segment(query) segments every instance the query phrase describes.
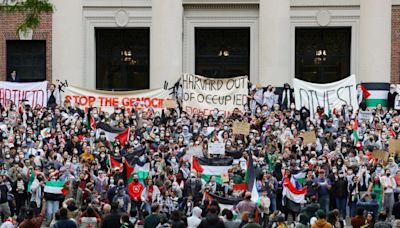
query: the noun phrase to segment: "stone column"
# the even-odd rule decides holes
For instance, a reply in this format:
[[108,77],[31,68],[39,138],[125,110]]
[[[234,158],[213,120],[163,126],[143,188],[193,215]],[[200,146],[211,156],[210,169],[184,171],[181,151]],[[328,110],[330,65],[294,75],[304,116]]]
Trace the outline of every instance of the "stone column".
[[294,76],[290,74],[291,61],[290,60],[291,34],[290,27],[290,0],[261,0],[259,8],[259,45],[260,49],[259,66],[259,82],[264,86],[271,84],[275,86],[283,86],[284,83],[288,82],[291,84]]
[[84,39],[83,36],[82,7],[82,1],[51,0],[51,2],[55,5],[55,9],[52,20],[52,78],[54,83],[58,79],[62,81],[67,80],[70,86],[71,85],[86,87],[88,86],[85,78],[89,75],[83,75],[83,61],[84,63],[83,55],[84,51],[83,44]]
[[359,75],[356,75],[358,82],[390,82],[391,64],[391,18],[392,0],[362,0],[360,3],[360,43],[359,50],[360,48],[359,57]]
[[150,36],[150,88],[159,88],[163,86],[165,81],[169,82],[169,86],[177,81],[182,73],[182,54],[183,38],[182,34],[183,16],[183,11],[182,0],[152,0],[152,22]]

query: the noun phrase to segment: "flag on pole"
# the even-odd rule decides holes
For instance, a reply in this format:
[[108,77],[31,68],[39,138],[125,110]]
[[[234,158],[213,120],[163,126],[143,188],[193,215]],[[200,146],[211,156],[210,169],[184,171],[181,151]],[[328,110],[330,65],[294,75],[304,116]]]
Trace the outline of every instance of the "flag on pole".
[[359,140],[358,129],[358,117],[356,117],[354,122],[353,131],[354,144],[357,144]]
[[129,137],[130,129],[129,127],[124,130],[126,131],[124,131],[115,137],[116,138],[114,139],[119,141],[121,146],[124,147],[126,142],[127,140],[128,142]]
[[119,171],[122,171],[124,167],[123,168],[123,164],[122,164],[116,160],[111,156],[109,158],[109,164],[111,168],[111,169],[116,170],[114,169],[119,169]]
[[28,179],[27,192],[30,192],[31,187],[33,182],[35,178],[35,175],[33,169],[30,169],[28,173]]

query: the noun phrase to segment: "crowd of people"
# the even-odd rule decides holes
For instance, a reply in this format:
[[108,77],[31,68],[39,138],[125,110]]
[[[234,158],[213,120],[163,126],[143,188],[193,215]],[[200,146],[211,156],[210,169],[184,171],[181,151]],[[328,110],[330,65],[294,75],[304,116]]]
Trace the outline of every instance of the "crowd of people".
[[[330,227],[340,228],[351,225],[356,228],[400,226],[400,180],[399,157],[395,154],[382,158],[375,158],[374,150],[387,150],[391,138],[397,139],[400,132],[400,114],[393,107],[383,108],[381,104],[369,109],[360,98],[360,110],[345,105],[331,112],[326,112],[323,107],[318,108],[313,120],[307,107],[296,110],[289,85],[285,85],[282,95],[276,96],[273,86],[258,89],[250,85],[248,104],[243,111],[235,109],[228,114],[215,109],[209,113],[198,113],[190,115],[180,108],[155,111],[149,108],[129,112],[123,107],[116,107],[109,113],[92,106],[87,110],[67,100],[60,102],[52,97],[48,107],[31,107],[23,101],[18,104],[10,103],[0,105],[0,212],[4,228],[13,227],[29,228],[47,226],[56,228],[77,227],[142,227],[146,228],[167,227],[216,227],[275,227],[284,228],[290,225],[300,228],[311,227],[315,228]],[[225,151],[236,151],[235,160],[225,178],[213,176],[207,177],[193,168],[193,158],[186,155],[191,147],[202,147],[203,157],[209,160],[227,158],[232,154],[214,155],[207,152],[207,145],[213,142],[225,143]],[[283,195],[283,181],[287,177],[300,188],[307,187],[304,202],[297,203]],[[129,129],[129,137],[125,140],[111,139],[105,132],[95,127],[101,123],[118,129]],[[254,194],[238,186],[248,183],[247,169],[249,165],[254,168],[256,188],[259,197],[255,201]],[[251,129],[248,135],[232,133],[234,121],[248,122]],[[225,208],[219,200],[210,198],[210,194],[219,197],[238,199],[238,204]],[[316,138],[315,142],[304,144],[304,132],[315,132]],[[358,119],[358,111],[370,110],[370,119]]]

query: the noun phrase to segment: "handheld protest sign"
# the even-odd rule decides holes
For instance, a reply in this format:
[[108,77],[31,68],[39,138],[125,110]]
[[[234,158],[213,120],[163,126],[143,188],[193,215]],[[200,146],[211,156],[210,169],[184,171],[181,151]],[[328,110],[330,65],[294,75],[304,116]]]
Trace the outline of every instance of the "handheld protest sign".
[[208,143],[208,153],[214,155],[225,155],[225,143],[221,143],[217,142],[215,143]]
[[304,145],[311,144],[315,143],[316,141],[316,137],[315,132],[311,131],[310,132],[306,132],[301,135],[300,137],[303,137],[303,143]]
[[241,134],[246,136],[249,135],[250,129],[250,124],[246,122],[241,122],[235,121],[233,124],[233,134]]
[[389,153],[392,154],[400,153],[400,140],[394,139],[389,139]]
[[389,153],[387,151],[381,150],[374,150],[372,154],[373,158],[380,160],[383,160],[381,161],[385,162],[387,161],[389,157]]

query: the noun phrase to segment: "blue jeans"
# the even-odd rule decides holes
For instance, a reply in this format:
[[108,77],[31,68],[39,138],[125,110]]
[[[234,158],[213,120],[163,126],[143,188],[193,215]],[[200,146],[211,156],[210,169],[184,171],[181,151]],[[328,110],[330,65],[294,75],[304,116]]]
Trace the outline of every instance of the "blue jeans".
[[46,201],[46,213],[48,221],[51,221],[52,220],[55,213],[59,208],[59,201],[55,201],[49,200],[50,201]]
[[330,196],[328,195],[321,195],[320,194],[319,199],[320,208],[326,212],[324,213],[328,213],[329,212]]
[[270,198],[270,212],[272,212],[276,211],[277,207],[276,200],[276,198]]
[[349,208],[350,206],[350,216],[353,217],[356,215],[357,203],[358,202],[351,202]]
[[341,214],[343,220],[344,219],[346,218],[346,213],[347,201],[347,197],[336,197],[336,206],[339,210]]

